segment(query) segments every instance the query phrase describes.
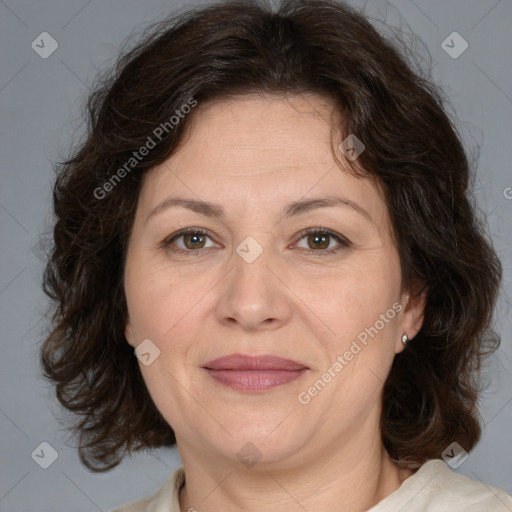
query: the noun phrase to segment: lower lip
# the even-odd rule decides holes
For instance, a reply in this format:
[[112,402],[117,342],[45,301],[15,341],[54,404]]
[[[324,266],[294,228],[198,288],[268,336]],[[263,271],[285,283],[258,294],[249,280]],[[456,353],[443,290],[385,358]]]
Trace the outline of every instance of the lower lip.
[[252,392],[263,391],[298,380],[307,369],[295,370],[214,370],[206,368],[206,370],[212,378],[218,382],[235,390]]

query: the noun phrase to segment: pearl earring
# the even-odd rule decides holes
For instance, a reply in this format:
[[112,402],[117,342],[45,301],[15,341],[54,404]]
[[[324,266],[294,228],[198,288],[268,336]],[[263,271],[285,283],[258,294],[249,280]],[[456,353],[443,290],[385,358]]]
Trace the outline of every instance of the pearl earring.
[[401,339],[402,343],[405,345],[406,345],[409,339],[407,335],[408,334],[403,334],[403,335]]

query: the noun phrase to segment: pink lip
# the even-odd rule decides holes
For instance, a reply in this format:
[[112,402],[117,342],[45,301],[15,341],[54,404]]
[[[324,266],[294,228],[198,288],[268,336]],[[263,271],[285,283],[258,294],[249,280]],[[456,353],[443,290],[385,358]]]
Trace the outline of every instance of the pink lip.
[[231,355],[222,357],[211,361],[203,365],[204,368],[215,370],[287,370],[291,371],[307,369],[305,365],[292,360],[270,355],[255,356],[251,356],[240,354],[233,354]]
[[240,391],[264,391],[298,379],[309,368],[304,365],[295,361],[274,356],[248,356],[240,354],[234,354],[229,356],[222,357],[206,363],[203,367],[213,379],[220,383]]

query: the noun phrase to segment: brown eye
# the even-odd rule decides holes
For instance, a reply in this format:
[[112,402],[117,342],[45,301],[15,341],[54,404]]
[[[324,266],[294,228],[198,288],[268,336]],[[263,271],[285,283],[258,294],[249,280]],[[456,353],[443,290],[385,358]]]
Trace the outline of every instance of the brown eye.
[[162,242],[161,247],[166,249],[168,251],[195,254],[195,251],[205,250],[214,247],[219,247],[206,232],[195,228],[190,228],[176,233]]
[[186,248],[190,250],[203,248],[206,242],[206,236],[201,233],[191,233],[183,235],[183,242]]
[[319,255],[326,255],[334,253],[350,247],[350,242],[340,235],[324,229],[313,228],[304,231],[300,234],[300,238],[296,245],[299,248],[308,250],[312,253],[316,252]]
[[308,247],[311,249],[328,249],[330,241],[330,237],[328,234],[320,233],[314,233],[316,234],[311,234],[307,236]]

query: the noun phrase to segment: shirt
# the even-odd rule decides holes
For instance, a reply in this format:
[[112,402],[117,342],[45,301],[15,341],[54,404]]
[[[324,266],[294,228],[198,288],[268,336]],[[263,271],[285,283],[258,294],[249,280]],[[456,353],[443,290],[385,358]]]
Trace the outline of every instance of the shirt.
[[[503,491],[467,477],[453,472],[442,459],[432,459],[425,463],[411,476],[404,481],[398,489],[366,512],[512,512],[512,497]],[[140,500],[116,509],[111,512],[188,512],[179,510],[179,491],[185,480],[184,468],[180,466],[166,481],[160,490],[151,497]]]

